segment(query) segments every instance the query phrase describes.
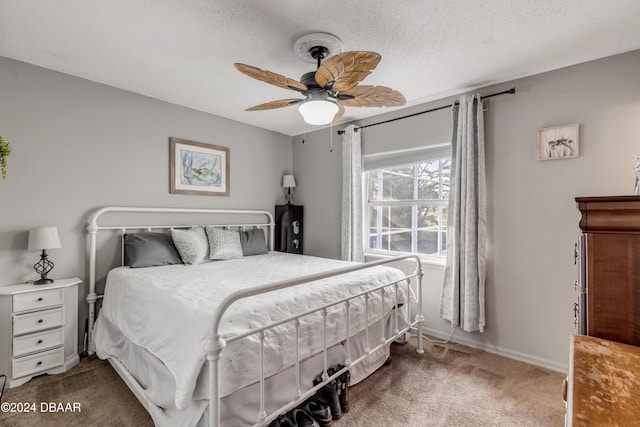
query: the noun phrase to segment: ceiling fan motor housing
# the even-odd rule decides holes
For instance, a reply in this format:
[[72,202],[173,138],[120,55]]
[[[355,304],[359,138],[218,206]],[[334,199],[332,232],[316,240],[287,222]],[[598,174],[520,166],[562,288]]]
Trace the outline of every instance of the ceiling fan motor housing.
[[306,73],[301,77],[300,82],[305,85],[310,89],[318,88],[321,89],[321,88],[318,84],[315,79],[315,76],[316,72],[314,71]]

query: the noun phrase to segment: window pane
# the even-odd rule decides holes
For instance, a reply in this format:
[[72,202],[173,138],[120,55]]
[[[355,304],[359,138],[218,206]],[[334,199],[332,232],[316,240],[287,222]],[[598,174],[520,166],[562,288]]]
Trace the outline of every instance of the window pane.
[[437,255],[442,256],[446,256],[447,250],[447,239],[446,241],[447,233],[445,228],[441,234],[441,250],[439,254]]
[[372,201],[374,200],[378,200],[378,195],[379,191],[378,186],[379,177],[383,172],[373,171],[367,174],[368,176],[368,192],[367,196],[368,200]]
[[441,190],[440,195],[441,195],[440,199],[445,200],[449,200],[450,186],[451,159],[443,159],[439,162],[441,163],[440,168],[441,168],[442,180],[440,188]]
[[418,209],[417,227],[421,228],[426,227],[438,227],[438,206],[419,206]]
[[418,199],[438,199],[438,184],[440,177],[440,171],[438,167],[438,162],[428,162],[426,163],[420,163],[419,165],[417,177],[418,177]]
[[369,209],[369,226],[373,229],[377,228],[378,216],[378,211],[382,209],[384,209],[380,207],[373,207]]
[[440,226],[441,232],[441,251],[439,255],[442,256],[446,256],[447,238],[447,214],[448,212],[446,207],[442,207],[442,217]]
[[396,167],[385,171],[384,178],[384,200],[410,200],[414,198],[413,189],[413,165],[405,165],[407,166]]
[[418,164],[418,198],[423,199],[437,199],[444,200],[448,199],[449,190],[450,160],[443,159]]
[[432,255],[438,255],[438,234],[437,230],[430,230],[424,231],[420,230],[422,231],[418,231],[418,252],[423,254]]
[[411,252],[411,238],[412,210],[411,206],[404,206],[398,207],[394,206],[374,207],[369,208],[370,219],[368,240],[370,248],[386,250],[403,251]]
[[441,208],[442,212],[442,216],[441,221],[440,227],[441,226],[444,232],[446,232],[448,215],[448,209],[447,207],[443,207]]
[[395,229],[407,228],[410,230],[412,227],[412,206],[403,206],[399,207],[393,206],[383,207],[383,220],[384,226],[389,226],[392,230]]
[[408,252],[412,252],[411,231],[406,231],[408,232],[395,233],[390,236],[390,243],[391,245],[390,250],[395,251]]
[[376,230],[371,229],[368,241],[370,249],[385,250],[389,250],[389,235],[380,233],[381,234],[376,234]]

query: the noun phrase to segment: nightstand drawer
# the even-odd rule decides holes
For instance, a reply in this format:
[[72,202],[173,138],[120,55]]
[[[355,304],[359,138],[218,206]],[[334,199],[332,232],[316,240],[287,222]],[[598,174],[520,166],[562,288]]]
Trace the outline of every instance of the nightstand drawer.
[[64,289],[61,288],[57,289],[53,289],[31,292],[22,293],[13,295],[13,312],[20,312],[29,310],[33,310],[61,305],[64,303]]
[[19,335],[29,333],[61,326],[64,324],[64,312],[62,307],[57,309],[44,310],[36,312],[14,315],[13,324],[13,335]]
[[64,365],[64,348],[60,347],[55,349],[40,353],[15,359],[12,360],[12,378],[18,378],[59,366]]
[[64,341],[64,332],[63,328],[59,328],[53,330],[32,334],[25,335],[13,338],[13,357],[16,357],[44,350],[63,345]]

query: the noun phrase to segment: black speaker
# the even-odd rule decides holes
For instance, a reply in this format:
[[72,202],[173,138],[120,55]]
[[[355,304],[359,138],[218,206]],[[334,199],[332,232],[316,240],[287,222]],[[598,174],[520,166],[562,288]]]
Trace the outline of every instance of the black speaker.
[[275,205],[275,240],[274,244],[275,250],[285,252],[299,254],[303,254],[303,206],[289,204],[284,205]]

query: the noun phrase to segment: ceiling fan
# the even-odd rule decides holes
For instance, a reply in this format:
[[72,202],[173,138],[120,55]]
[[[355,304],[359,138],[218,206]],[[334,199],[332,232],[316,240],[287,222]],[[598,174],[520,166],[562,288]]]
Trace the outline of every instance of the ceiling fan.
[[316,71],[305,73],[299,81],[259,68],[235,62],[234,67],[244,74],[258,80],[283,88],[299,92],[304,98],[281,99],[250,107],[245,111],[258,111],[299,105],[298,109],[306,122],[313,125],[323,125],[338,121],[345,113],[345,106],[354,107],[392,107],[405,105],[406,100],[400,92],[384,86],[357,85],[365,79],[377,65],[382,58],[378,53],[365,51],[349,51],[330,56],[333,50],[341,50],[341,41],[334,36],[323,33],[303,37],[296,42],[295,49],[302,58],[310,62],[314,61],[317,65]]

